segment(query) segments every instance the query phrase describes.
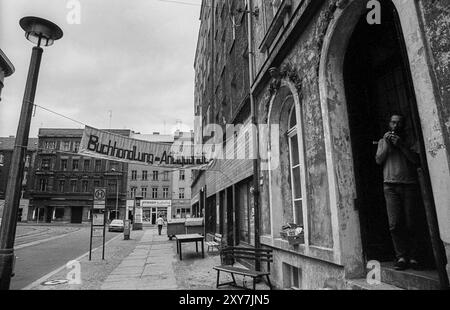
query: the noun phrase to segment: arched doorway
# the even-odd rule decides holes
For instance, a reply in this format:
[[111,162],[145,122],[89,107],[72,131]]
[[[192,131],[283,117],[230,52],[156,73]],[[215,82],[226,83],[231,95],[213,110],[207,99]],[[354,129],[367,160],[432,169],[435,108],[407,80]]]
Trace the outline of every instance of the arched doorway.
[[[346,92],[348,113],[353,154],[356,188],[358,198],[357,206],[360,211],[361,228],[364,240],[364,248],[368,260],[375,259],[381,261],[392,261],[394,257],[388,223],[385,200],[383,192],[383,181],[382,170],[373,159],[377,149],[377,142],[388,130],[387,123],[390,113],[399,112],[405,116],[406,130],[411,139],[423,145],[420,124],[407,60],[402,52],[404,48],[400,29],[395,9],[391,1],[383,1],[381,8],[382,23],[378,25],[369,25],[364,14],[356,26],[347,50],[344,63],[344,81]],[[429,268],[433,261],[423,205],[419,203],[417,219],[419,219],[417,237],[424,236],[421,241],[421,258]],[[421,166],[427,166],[425,161]]]
[[[356,243],[362,242],[365,260],[376,259],[383,261],[393,259],[393,254],[385,211],[383,192],[379,190],[382,183],[380,168],[375,169],[374,159],[376,148],[374,142],[378,141],[386,130],[387,114],[395,110],[402,111],[407,117],[407,126],[421,146],[421,165],[427,175],[429,168],[432,175],[433,189],[437,205],[442,200],[438,194],[442,191],[440,183],[447,184],[446,167],[442,167],[442,161],[424,152],[423,134],[429,148],[433,132],[432,128],[437,120],[429,111],[437,104],[432,94],[432,83],[427,72],[426,58],[420,51],[421,41],[412,36],[419,30],[416,8],[413,2],[382,0],[382,25],[368,26],[366,19],[366,1],[354,1],[340,3],[328,28],[322,49],[319,81],[327,154],[327,163],[333,170],[329,175],[330,188],[337,188],[336,192],[330,191],[330,201],[341,208],[338,212],[339,220],[343,221],[342,215],[353,214],[353,206],[357,211],[356,219],[350,222],[354,233],[346,236]],[[432,265],[430,240],[424,243],[422,252],[426,261]],[[342,242],[342,258],[346,261],[352,248]],[[437,264],[442,285],[447,277],[443,264]],[[427,191],[433,201],[430,184]],[[370,209],[369,205],[376,205],[376,210]],[[437,225],[429,226],[439,231]],[[427,233],[426,224],[422,229]],[[356,224],[360,227],[356,233]],[[444,173],[439,173],[439,166]],[[433,246],[434,251],[440,246]]]

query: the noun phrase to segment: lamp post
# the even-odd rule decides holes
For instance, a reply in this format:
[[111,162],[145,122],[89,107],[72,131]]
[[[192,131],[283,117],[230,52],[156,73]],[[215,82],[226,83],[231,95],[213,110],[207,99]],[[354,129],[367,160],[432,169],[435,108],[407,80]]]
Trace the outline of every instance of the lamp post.
[[54,41],[60,39],[63,35],[63,31],[55,24],[47,20],[36,17],[25,17],[20,20],[20,25],[25,32],[25,36],[28,40],[36,45],[32,50],[31,58],[18,126],[13,153],[5,197],[5,202],[0,233],[0,289],[5,290],[9,289],[11,277],[13,272],[14,252],[14,243],[17,221],[17,214],[20,201],[21,187],[23,175],[25,154],[27,150],[29,132],[40,66],[43,50],[41,46],[48,46],[52,45]]

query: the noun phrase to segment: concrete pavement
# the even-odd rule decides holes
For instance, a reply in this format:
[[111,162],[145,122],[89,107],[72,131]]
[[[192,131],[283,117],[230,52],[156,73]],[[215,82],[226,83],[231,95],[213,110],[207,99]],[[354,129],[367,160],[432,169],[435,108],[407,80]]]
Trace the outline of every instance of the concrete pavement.
[[127,257],[121,263],[107,278],[101,288],[105,290],[114,290],[118,289],[123,290],[173,290],[178,288],[173,265],[176,261],[174,250],[174,244],[167,240],[167,236],[163,235],[159,236],[154,229],[146,230],[142,238],[138,243],[134,251]]
[[[202,258],[201,253],[197,253],[195,243],[189,243],[183,244],[183,261],[179,260],[177,253],[175,240],[169,240],[164,229],[160,237],[156,228],[146,228],[142,231],[132,231],[131,240],[125,241],[122,237],[112,241],[107,247],[106,261],[99,260],[100,253],[96,253],[92,261],[88,261],[87,257],[80,259],[82,284],[65,284],[50,286],[42,284],[47,281],[65,279],[68,271],[66,268],[59,271],[50,273],[48,277],[43,277],[40,282],[26,289],[41,290],[215,290],[217,272],[212,268],[220,264],[220,257],[217,251],[211,252],[205,252],[205,258]],[[256,285],[258,290],[266,290],[270,288],[262,281]],[[230,282],[232,277],[227,274],[221,274],[221,282]],[[236,276],[236,280],[241,284],[245,280],[250,287],[250,279]],[[219,288],[223,290],[239,290],[230,286]]]

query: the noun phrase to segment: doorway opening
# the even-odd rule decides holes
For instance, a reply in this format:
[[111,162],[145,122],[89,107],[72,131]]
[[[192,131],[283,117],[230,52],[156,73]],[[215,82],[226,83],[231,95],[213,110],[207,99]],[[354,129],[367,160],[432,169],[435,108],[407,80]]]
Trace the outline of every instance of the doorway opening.
[[[388,130],[388,120],[392,112],[399,112],[405,116],[405,128],[411,140],[415,141],[419,144],[419,148],[423,153],[424,147],[421,128],[408,60],[406,53],[399,20],[395,7],[390,0],[382,1],[382,21],[380,25],[368,25],[364,13],[356,26],[349,43],[344,62],[344,77],[353,156],[357,195],[356,205],[360,211],[361,232],[363,240],[363,247],[366,260],[377,260],[381,262],[392,262],[395,257],[389,227],[383,188],[383,179],[382,168],[374,162],[378,142]],[[418,235],[422,236],[420,243],[420,258],[428,269],[434,268],[433,254],[422,199],[418,199],[417,203]],[[422,153],[420,167],[427,167],[426,158]]]
[[74,224],[80,224],[82,223],[83,207],[71,207],[71,223]]

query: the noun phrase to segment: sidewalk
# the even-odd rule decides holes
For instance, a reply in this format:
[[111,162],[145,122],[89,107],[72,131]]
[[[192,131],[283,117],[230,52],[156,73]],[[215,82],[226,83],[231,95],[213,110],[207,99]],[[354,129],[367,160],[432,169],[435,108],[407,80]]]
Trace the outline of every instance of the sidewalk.
[[[92,261],[88,261],[87,257],[80,259],[82,278],[82,284],[71,285],[67,284],[52,286],[45,286],[40,283],[31,288],[41,290],[51,289],[66,290],[197,290],[215,290],[217,272],[212,268],[220,264],[220,258],[217,251],[207,253],[205,245],[205,258],[201,258],[201,247],[199,246],[200,253],[196,253],[195,243],[183,244],[183,260],[180,261],[176,252],[176,241],[168,239],[164,229],[160,237],[155,228],[147,228],[142,231],[132,231],[132,240],[126,241],[120,236],[107,245],[106,261],[101,261],[101,249],[96,252]],[[43,281],[65,279],[68,270],[64,269]],[[227,282],[231,280],[231,276],[221,273],[221,282]],[[256,288],[265,290],[269,288],[263,283],[259,283]],[[230,286],[220,288],[224,290],[237,289]],[[237,277],[238,281],[242,284],[242,279]]]
[[129,290],[137,290],[141,289],[150,290],[167,290],[178,289],[174,271],[172,266],[175,262],[173,248],[173,244],[167,241],[168,237],[164,235],[158,236],[155,229],[147,229],[143,236],[132,253],[122,261],[120,265],[109,275],[101,287],[101,289],[108,290],[114,290],[118,289]]

